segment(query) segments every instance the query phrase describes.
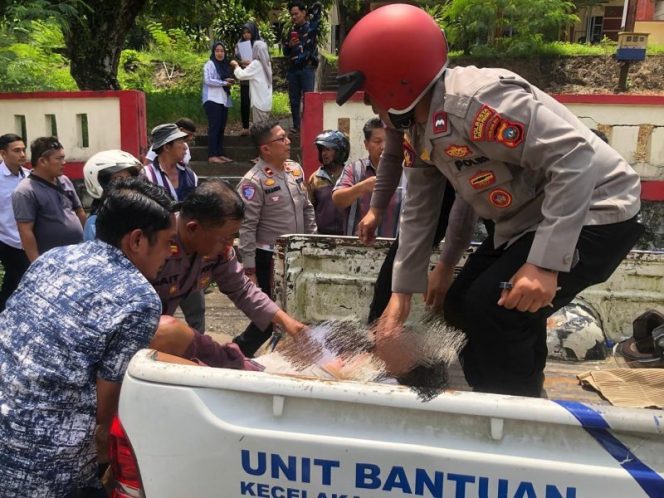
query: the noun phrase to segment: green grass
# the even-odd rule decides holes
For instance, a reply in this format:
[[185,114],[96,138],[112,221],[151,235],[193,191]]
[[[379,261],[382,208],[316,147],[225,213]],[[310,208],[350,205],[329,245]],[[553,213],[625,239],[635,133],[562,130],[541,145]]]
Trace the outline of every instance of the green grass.
[[[482,57],[504,58],[550,56],[574,57],[595,56],[610,56],[616,53],[617,43],[610,41],[603,41],[602,43],[590,45],[584,44],[561,42],[550,42],[535,46],[517,46],[511,47],[509,51],[503,51],[484,45],[474,47],[471,51],[471,56]],[[664,45],[649,45],[647,49],[647,55],[664,55]],[[456,50],[449,53],[451,59],[465,56],[462,51]]]
[[[147,121],[148,130],[161,123],[173,122],[182,117],[189,117],[196,123],[202,125],[206,124],[207,120],[201,100],[201,93],[199,89],[192,89],[191,91],[185,92],[181,90],[165,90],[146,93]],[[290,115],[288,96],[286,92],[274,92],[273,97],[272,117],[281,118]],[[232,90],[232,98],[233,104],[230,110],[228,119],[229,123],[240,122],[240,102],[239,87],[235,86]]]

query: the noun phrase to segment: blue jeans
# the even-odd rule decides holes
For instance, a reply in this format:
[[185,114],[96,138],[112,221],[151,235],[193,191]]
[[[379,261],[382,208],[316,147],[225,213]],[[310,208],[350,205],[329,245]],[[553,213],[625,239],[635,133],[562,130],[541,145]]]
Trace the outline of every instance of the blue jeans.
[[204,107],[208,120],[208,157],[219,156],[223,155],[224,150],[223,145],[224,136],[228,113],[228,107],[211,101],[205,101]]
[[294,128],[299,130],[301,121],[300,110],[300,105],[304,93],[313,91],[315,83],[315,69],[312,65],[302,68],[290,68],[287,73],[287,79],[288,83],[290,104]]

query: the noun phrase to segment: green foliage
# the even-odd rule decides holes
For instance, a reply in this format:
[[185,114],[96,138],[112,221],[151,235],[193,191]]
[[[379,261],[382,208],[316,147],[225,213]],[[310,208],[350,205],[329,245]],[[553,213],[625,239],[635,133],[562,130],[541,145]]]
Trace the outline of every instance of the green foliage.
[[55,22],[41,21],[31,21],[25,26],[26,30],[13,31],[6,27],[0,27],[0,90],[7,91],[73,90],[77,89],[75,82],[69,73],[68,61],[61,55],[64,47],[63,33]]
[[147,91],[157,88],[166,88],[175,86],[188,89],[195,88],[200,88],[202,68],[207,56],[198,52],[195,46],[196,42],[182,30],[177,28],[165,30],[160,23],[149,23],[147,27],[151,39],[149,43],[147,52],[138,52],[134,50],[124,50],[121,56],[118,78],[124,88],[135,88]]
[[221,10],[217,12],[216,17],[212,25],[212,29],[214,34],[214,41],[222,41],[226,46],[231,55],[233,54],[235,45],[240,37],[243,24],[250,20],[250,16],[241,0],[223,0]]
[[452,0],[443,6],[435,6],[430,8],[434,17],[445,29],[452,47],[470,53],[485,52],[484,47],[494,48],[501,52],[512,55],[532,50],[547,41],[557,40],[560,31],[578,21],[578,17],[574,14],[574,3],[566,0]]

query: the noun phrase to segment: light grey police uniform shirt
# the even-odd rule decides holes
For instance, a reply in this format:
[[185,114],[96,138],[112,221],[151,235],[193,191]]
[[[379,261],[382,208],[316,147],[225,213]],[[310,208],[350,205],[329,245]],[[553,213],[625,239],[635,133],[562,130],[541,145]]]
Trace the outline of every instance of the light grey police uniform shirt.
[[261,160],[244,176],[237,189],[245,204],[245,214],[240,230],[239,252],[245,268],[255,268],[255,254],[257,248],[272,251],[277,237],[286,234],[308,234],[316,232],[315,214],[314,208],[309,199],[304,181],[304,173],[300,165],[292,161],[287,161],[282,172]]
[[[407,134],[410,144],[406,149],[405,169],[421,169],[413,180],[409,177],[409,189],[402,217],[400,251],[404,254],[413,251],[413,247],[429,244],[436,224],[421,213],[426,207],[439,205],[445,175],[457,192],[454,211],[458,202],[466,202],[480,217],[495,220],[494,247],[513,242],[526,233],[534,230],[535,236],[527,261],[537,266],[558,271],[570,271],[578,238],[582,226],[617,223],[634,217],[640,209],[640,180],[638,175],[618,153],[599,138],[562,104],[509,70],[469,67],[449,68],[435,85],[427,123],[412,127]],[[410,271],[417,262],[397,256],[393,287],[396,292],[424,292],[426,285],[426,265],[420,264],[416,271]],[[473,228],[452,224],[447,230],[453,234]],[[394,169],[385,169],[385,175],[395,175]]]

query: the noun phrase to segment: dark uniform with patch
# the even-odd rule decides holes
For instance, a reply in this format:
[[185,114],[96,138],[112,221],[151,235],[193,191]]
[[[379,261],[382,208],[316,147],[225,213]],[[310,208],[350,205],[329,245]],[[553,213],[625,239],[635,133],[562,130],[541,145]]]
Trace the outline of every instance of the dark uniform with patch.
[[[454,224],[454,211],[468,212],[471,207],[479,217],[495,220],[495,237],[484,242],[466,264],[448,292],[445,303],[445,315],[448,322],[466,332],[469,342],[461,357],[468,382],[478,391],[538,396],[542,386],[546,354],[546,318],[588,286],[606,280],[638,239],[643,228],[635,220],[640,207],[640,178],[614,149],[600,140],[564,106],[514,73],[498,69],[480,69],[471,66],[449,69],[434,86],[428,122],[409,129],[411,162],[406,161],[408,186],[401,227],[401,245],[395,263],[393,291],[412,294],[426,290],[428,253],[438,213],[439,199],[447,177],[457,193],[447,237],[469,241],[472,223]],[[499,281],[509,281],[525,262],[559,273],[558,284],[561,288],[551,306],[534,313],[509,310],[496,304],[500,296]],[[396,168],[380,168],[376,191],[395,183]],[[457,261],[464,244],[456,243]]]
[[[259,287],[271,297],[272,259],[275,241],[280,236],[286,234],[316,233],[316,228],[314,208],[309,200],[304,182],[304,172],[298,163],[286,161],[284,170],[280,171],[261,160],[244,176],[237,189],[245,204],[245,215],[240,230],[239,253],[245,269],[255,270]],[[260,324],[251,323],[243,333],[234,339],[246,356],[252,357],[257,349],[269,338],[272,332],[272,327],[264,327]]]

